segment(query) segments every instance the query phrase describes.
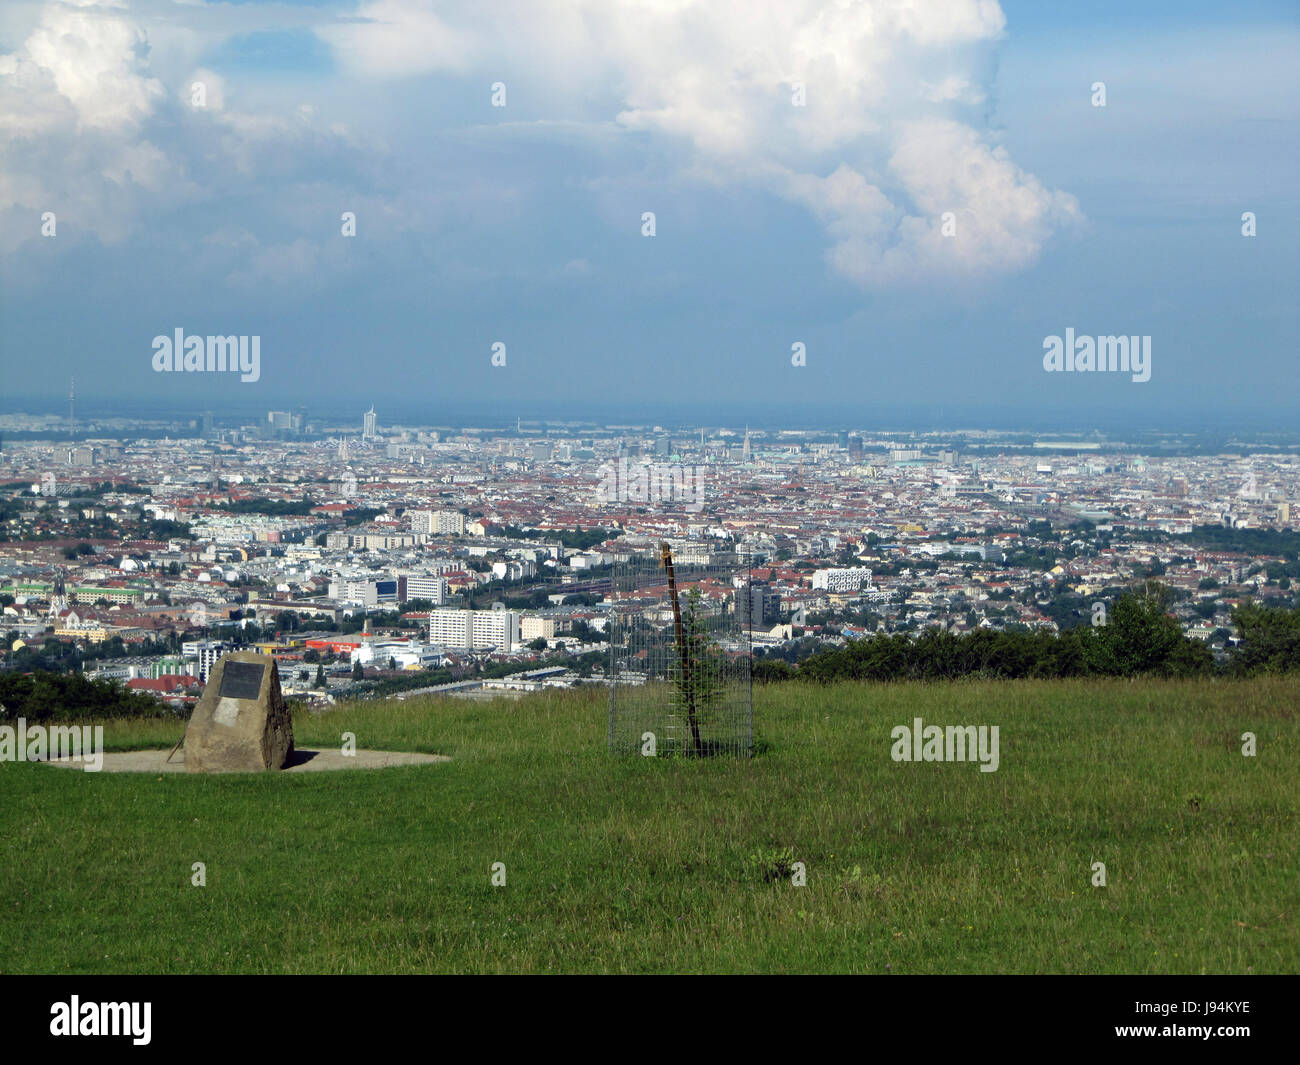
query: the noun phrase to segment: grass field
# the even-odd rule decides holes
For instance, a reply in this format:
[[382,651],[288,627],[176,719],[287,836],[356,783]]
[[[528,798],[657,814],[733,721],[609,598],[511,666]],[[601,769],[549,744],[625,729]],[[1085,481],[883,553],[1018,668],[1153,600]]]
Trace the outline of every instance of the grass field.
[[[23,763],[0,764],[0,970],[7,972],[675,972],[1264,973],[1300,971],[1300,720],[1300,679],[1255,681],[1017,682],[928,685],[780,685],[756,689],[756,730],[763,752],[751,761],[615,759],[606,754],[604,689],[485,703],[447,699],[363,705],[296,721],[298,747],[334,746],[351,730],[362,747],[448,753],[450,764],[359,772],[217,776],[93,774]],[[974,763],[894,763],[889,730],[918,716],[933,724],[999,724],[1001,768],[987,774]],[[115,722],[105,731],[109,750],[169,746],[181,733],[178,723]],[[806,866],[807,886],[762,878],[785,851]],[[192,862],[206,863],[207,887],[191,887]],[[1105,862],[1107,887],[1092,887],[1092,862]],[[1258,755],[1242,757],[1240,735],[1258,736]],[[494,862],[506,865],[505,887],[489,884]]]

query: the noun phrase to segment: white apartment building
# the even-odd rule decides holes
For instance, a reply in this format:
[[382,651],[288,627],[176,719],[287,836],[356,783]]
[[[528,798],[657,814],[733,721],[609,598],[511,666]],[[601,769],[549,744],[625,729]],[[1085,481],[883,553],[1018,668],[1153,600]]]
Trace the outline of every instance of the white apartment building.
[[870,585],[872,569],[864,567],[834,568],[815,571],[812,578],[812,588],[840,594],[860,592],[864,584]]
[[339,531],[326,534],[326,547],[333,550],[353,548],[364,548],[372,550],[387,550],[415,546],[419,542],[416,534],[405,532],[354,532]]
[[328,589],[328,596],[342,604],[351,604],[372,608],[381,603],[394,603],[398,601],[399,586],[397,581],[391,578],[367,579],[342,578],[330,582]]
[[426,599],[437,605],[441,605],[446,602],[448,593],[448,583],[446,579],[439,576],[425,575],[407,575],[406,580],[406,599]]
[[217,661],[230,647],[225,643],[218,641],[187,641],[182,644],[182,656],[187,659],[191,658],[196,659],[198,663],[197,674],[205,683]]
[[537,570],[536,564],[530,561],[500,561],[492,564],[491,572],[494,579],[510,581],[520,580],[535,575]]
[[377,605],[377,590],[374,582],[363,580],[335,580],[328,585],[328,594],[330,598],[342,603],[356,604],[371,607]]
[[520,622],[520,639],[526,644],[539,638],[552,639],[556,637],[556,619],[535,615],[524,615]]
[[416,537],[409,533],[400,532],[364,532],[351,535],[351,548],[363,547],[370,550],[388,550],[413,546],[417,543]]
[[465,528],[464,514],[453,510],[418,510],[410,512],[411,532],[431,534],[464,534]]
[[520,642],[520,616],[517,612],[501,610],[462,610],[441,609],[430,612],[429,631],[430,642],[457,649],[514,651]]

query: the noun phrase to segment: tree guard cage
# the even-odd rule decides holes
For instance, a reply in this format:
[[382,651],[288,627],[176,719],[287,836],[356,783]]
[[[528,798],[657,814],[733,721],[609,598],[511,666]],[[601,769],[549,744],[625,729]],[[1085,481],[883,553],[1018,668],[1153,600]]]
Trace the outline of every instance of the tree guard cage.
[[708,564],[679,561],[665,543],[652,556],[638,557],[613,569],[609,602],[609,748],[612,753],[664,757],[751,756],[753,752],[752,662],[750,626],[761,624],[761,615],[751,613],[751,575],[747,557],[732,555],[710,555]]

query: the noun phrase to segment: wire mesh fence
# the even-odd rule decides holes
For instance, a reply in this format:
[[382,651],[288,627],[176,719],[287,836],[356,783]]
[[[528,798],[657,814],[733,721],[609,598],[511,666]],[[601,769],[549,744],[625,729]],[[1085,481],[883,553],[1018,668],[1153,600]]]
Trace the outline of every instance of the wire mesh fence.
[[616,567],[610,582],[609,747],[612,753],[662,757],[749,756],[753,754],[753,719],[750,627],[762,619],[758,616],[749,565],[743,557],[710,555],[706,564],[675,560],[661,550],[654,557],[640,557]]

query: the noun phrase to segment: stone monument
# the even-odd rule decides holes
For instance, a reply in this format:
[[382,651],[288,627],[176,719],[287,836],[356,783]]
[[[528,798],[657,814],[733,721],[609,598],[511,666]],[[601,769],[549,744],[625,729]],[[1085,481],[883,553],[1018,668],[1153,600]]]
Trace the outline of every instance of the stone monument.
[[253,652],[230,652],[219,659],[213,668],[201,698],[192,714],[184,739],[186,771],[196,772],[222,772],[274,770],[283,768],[294,749],[291,718],[281,692],[277,666],[273,657]]

